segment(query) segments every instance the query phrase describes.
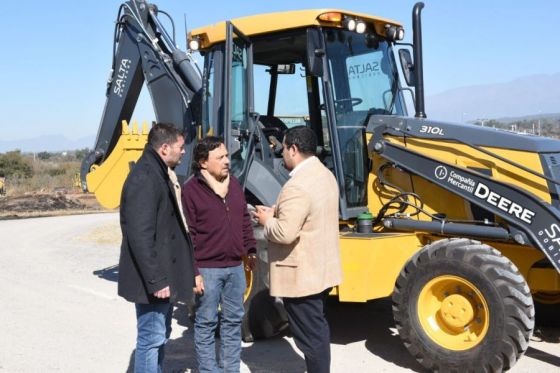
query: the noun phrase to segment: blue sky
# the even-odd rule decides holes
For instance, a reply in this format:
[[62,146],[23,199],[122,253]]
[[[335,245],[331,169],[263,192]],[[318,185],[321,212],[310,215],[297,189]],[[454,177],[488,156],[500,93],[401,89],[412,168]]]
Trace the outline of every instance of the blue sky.
[[[59,0],[52,2],[34,0],[26,2],[25,8],[16,1],[2,2],[0,68],[0,140],[15,140],[45,135],[62,134],[71,139],[94,135],[97,131],[105,100],[105,90],[111,62],[113,28],[120,1],[110,0],[85,0],[81,1]],[[466,1],[426,0],[423,15],[424,58],[426,94],[430,95],[463,86],[510,81],[518,77],[536,74],[551,74],[560,72],[559,24],[560,2],[548,0],[518,1],[495,0],[491,1],[472,0]],[[189,29],[228,19],[258,13],[313,8],[340,8],[382,16],[402,22],[408,31],[405,40],[411,41],[411,12],[415,0],[369,1],[346,0],[342,1],[291,0],[275,1],[183,1],[161,0],[154,3],[172,15],[178,28],[178,43],[184,49],[183,15],[186,14]],[[147,97],[143,97],[134,115],[138,120],[151,119],[152,112]]]

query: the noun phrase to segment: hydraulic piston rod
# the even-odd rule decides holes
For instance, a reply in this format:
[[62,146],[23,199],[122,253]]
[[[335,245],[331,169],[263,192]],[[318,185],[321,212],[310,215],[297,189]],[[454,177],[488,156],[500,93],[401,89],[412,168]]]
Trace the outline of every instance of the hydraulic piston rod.
[[402,219],[390,218],[383,221],[385,228],[409,231],[420,231],[445,235],[472,237],[496,240],[509,240],[510,238],[509,232],[505,229],[500,227],[494,227],[457,223],[450,223],[443,221],[422,221],[407,219]]

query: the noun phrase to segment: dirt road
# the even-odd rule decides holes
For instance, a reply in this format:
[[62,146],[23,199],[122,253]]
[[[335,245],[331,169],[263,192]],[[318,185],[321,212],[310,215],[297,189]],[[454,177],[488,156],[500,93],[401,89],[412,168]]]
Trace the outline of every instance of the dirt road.
[[[0,372],[125,372],[131,369],[135,337],[135,319],[133,306],[116,296],[119,231],[117,213],[0,221],[0,281],[2,333],[0,340]],[[364,304],[332,304],[328,312],[332,330],[332,369],[333,373],[422,371],[420,366],[406,351],[394,329],[389,301],[382,300]],[[242,372],[304,372],[304,361],[289,336],[282,336],[274,339],[243,345],[242,360]],[[181,307],[174,312],[173,332],[168,346],[166,372],[190,372],[195,366],[192,331],[185,308]],[[545,341],[532,341],[526,354],[511,372],[560,372],[560,330],[545,328],[539,337],[544,337]]]

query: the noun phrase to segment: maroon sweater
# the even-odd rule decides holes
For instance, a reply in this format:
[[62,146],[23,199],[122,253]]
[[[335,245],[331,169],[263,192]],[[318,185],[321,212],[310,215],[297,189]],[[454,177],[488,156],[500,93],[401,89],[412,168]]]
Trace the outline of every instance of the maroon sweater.
[[229,190],[224,200],[209,187],[202,175],[198,174],[188,179],[182,187],[182,200],[184,212],[194,246],[194,254],[196,261],[195,268],[198,276],[198,268],[219,268],[235,266],[241,264],[243,256],[256,251],[256,243],[253,233],[251,218],[248,212],[243,191],[237,179],[230,175]]

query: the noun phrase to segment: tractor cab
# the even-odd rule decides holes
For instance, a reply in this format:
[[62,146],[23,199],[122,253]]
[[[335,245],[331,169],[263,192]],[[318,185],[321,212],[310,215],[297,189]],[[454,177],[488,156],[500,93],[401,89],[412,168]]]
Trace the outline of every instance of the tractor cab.
[[[316,132],[319,147],[316,155],[336,175],[341,191],[341,217],[345,219],[355,217],[367,209],[367,176],[369,172],[365,133],[369,117],[374,114],[407,115],[400,88],[394,55],[392,51],[393,43],[403,37],[402,27],[395,22],[360,14],[336,10],[307,10],[247,17],[194,30],[189,35],[189,48],[198,50],[204,57],[201,134],[224,136],[231,154],[233,171],[241,179],[246,179],[253,157],[253,150],[266,156],[266,160],[273,163],[277,178],[286,180],[287,174],[282,166],[281,145],[284,133],[290,126],[305,124]],[[268,149],[258,149],[264,143]]]

